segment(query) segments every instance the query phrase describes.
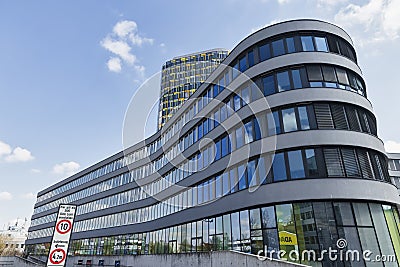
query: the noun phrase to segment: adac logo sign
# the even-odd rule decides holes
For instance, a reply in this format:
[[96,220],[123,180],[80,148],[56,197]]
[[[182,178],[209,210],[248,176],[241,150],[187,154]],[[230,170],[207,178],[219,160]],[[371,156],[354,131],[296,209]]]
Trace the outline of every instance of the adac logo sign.
[[298,245],[297,238],[296,234],[286,231],[281,231],[279,232],[279,236],[280,244],[283,245]]

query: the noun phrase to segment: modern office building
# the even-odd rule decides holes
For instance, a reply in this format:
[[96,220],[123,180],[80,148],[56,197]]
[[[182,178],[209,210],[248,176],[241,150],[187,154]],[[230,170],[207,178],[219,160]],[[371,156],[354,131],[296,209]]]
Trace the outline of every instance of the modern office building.
[[387,153],[387,155],[389,159],[388,163],[389,169],[389,174],[392,180],[392,181],[397,187],[399,191],[399,195],[400,193],[400,153]]
[[381,255],[392,256],[395,262],[386,262],[384,266],[397,266],[400,261],[400,241],[399,194],[388,173],[386,156],[382,141],[377,136],[376,121],[351,39],[342,29],[329,23],[313,20],[294,20],[280,23],[261,29],[242,40],[188,99],[164,125],[162,129],[149,138],[82,171],[38,193],[27,243],[28,252],[35,254],[46,253],[51,240],[58,204],[73,203],[79,205],[69,254],[78,255],[111,255],[179,253],[218,250],[234,250],[257,254],[261,249],[266,253],[279,250],[297,253],[312,250],[323,259],[314,261],[302,260],[297,262],[319,266],[383,266],[383,263],[361,261],[332,261],[324,251],[330,248],[340,251],[372,251],[371,258]]
[[225,49],[212,49],[214,50],[209,50],[176,57],[168,61],[162,66],[160,99],[158,125],[159,129],[165,124],[182,105],[208,77],[215,69],[226,57],[229,52]]

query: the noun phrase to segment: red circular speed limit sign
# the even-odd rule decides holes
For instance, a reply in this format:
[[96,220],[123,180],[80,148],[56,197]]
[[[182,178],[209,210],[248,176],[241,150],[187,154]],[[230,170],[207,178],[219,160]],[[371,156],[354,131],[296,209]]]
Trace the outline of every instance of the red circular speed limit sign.
[[72,226],[71,222],[68,220],[62,220],[58,222],[56,226],[56,231],[61,234],[65,234],[69,232],[71,230]]
[[51,263],[54,264],[60,264],[64,261],[66,257],[66,253],[63,249],[59,248],[57,248],[50,253],[50,257],[49,258]]

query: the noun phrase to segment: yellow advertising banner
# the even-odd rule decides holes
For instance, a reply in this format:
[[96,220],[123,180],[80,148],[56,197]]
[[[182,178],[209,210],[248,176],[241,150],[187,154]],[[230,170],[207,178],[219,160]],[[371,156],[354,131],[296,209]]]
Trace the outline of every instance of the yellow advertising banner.
[[297,241],[297,237],[296,234],[285,231],[280,231],[279,234],[280,245],[298,245]]

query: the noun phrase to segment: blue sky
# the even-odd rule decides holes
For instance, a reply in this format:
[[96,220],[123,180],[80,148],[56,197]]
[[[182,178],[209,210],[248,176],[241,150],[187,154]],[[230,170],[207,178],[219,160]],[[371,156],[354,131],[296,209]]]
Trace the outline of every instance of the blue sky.
[[[253,31],[271,23],[288,19],[303,18],[315,18],[332,22],[344,28],[354,39],[361,67],[367,82],[368,95],[374,107],[377,116],[380,137],[387,143],[392,151],[400,151],[400,124],[396,110],[400,96],[398,70],[400,39],[400,0],[269,0],[171,1],[17,1],[0,1],[0,221],[0,229],[10,221],[31,216],[36,193],[42,189],[121,150],[124,115],[133,94],[145,79],[158,72],[165,61],[177,55],[219,47],[232,48]],[[137,114],[138,121],[148,113]],[[143,126],[138,123],[137,130],[142,132]]]

